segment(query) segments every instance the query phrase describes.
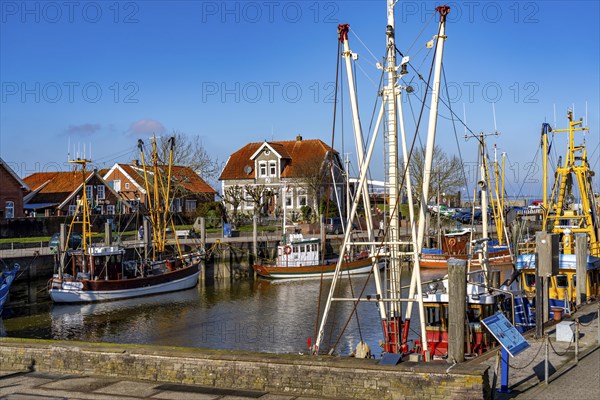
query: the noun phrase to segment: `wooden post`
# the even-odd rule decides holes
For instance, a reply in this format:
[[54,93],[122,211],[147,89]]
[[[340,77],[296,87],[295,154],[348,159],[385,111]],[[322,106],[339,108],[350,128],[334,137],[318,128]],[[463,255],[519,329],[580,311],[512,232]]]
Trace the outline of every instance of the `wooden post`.
[[105,239],[104,237],[105,246],[111,246],[112,242],[112,227],[110,222],[105,222]]
[[59,265],[59,277],[63,278],[62,277],[64,270],[66,266],[65,264],[66,258],[66,248],[65,248],[67,232],[66,229],[66,224],[62,223],[64,224],[60,224],[60,230],[59,239],[58,252],[60,260]]
[[586,271],[587,263],[587,233],[576,233],[575,236],[576,266],[576,306],[578,307],[587,302],[587,293],[586,289],[587,285],[587,275]]
[[257,262],[258,248],[258,232],[257,228],[258,220],[257,216],[253,216],[253,254],[249,261],[250,267],[254,272],[254,279],[257,279],[257,275],[253,268],[252,264]]
[[144,258],[148,260],[151,244],[151,233],[150,231],[151,227],[150,220],[147,218],[143,218],[143,236]]
[[[204,252],[205,255],[206,253],[206,225],[205,218],[201,216],[200,221],[200,234],[201,248]],[[201,282],[205,282],[206,272],[206,257],[201,258],[201,269],[200,278]]]
[[[322,252],[325,256],[326,255],[327,247],[326,239],[325,224],[325,218],[326,217],[322,216],[320,222],[320,233],[321,241],[322,245],[321,246]],[[284,236],[285,234],[285,225],[284,227]]]
[[465,329],[466,287],[467,282],[466,275],[466,260],[454,259],[448,259],[448,280],[449,284],[448,293],[449,302],[448,307],[448,363],[459,363],[464,361],[465,347]]

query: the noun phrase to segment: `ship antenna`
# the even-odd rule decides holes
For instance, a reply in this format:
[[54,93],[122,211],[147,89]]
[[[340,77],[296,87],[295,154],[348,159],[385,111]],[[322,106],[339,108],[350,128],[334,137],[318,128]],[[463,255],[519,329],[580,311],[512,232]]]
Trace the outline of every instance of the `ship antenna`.
[[497,135],[498,132],[497,130],[496,115],[495,108],[495,104],[496,103],[492,102],[493,114],[494,127],[494,131]]

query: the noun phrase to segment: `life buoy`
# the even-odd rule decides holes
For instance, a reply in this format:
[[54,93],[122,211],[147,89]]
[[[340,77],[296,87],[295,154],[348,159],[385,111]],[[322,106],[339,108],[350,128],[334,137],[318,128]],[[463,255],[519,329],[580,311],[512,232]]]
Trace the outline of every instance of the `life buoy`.
[[448,240],[448,244],[450,247],[454,247],[456,244],[456,240],[455,238],[451,238]]
[[285,255],[288,255],[292,253],[292,249],[291,246],[287,245],[285,247],[284,245],[283,251]]

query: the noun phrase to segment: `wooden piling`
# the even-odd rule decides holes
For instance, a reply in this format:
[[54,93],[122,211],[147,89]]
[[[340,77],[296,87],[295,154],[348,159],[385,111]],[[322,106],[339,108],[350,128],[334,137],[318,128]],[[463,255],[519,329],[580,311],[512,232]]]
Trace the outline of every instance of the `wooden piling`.
[[464,361],[465,347],[465,328],[466,292],[467,279],[466,278],[466,260],[454,259],[452,258],[448,260],[448,280],[449,284],[448,293],[449,302],[448,307],[448,363],[459,363]]
[[[257,255],[258,253],[258,220],[257,216],[253,216],[253,253],[249,258],[249,264],[253,271],[255,269],[251,267],[255,261],[256,262]],[[254,279],[257,279],[257,275],[255,270],[254,273]]]
[[[206,222],[204,217],[200,217],[200,236],[201,248],[204,252],[205,255],[206,253]],[[201,282],[204,282],[206,277],[206,257],[202,257],[201,262],[201,267],[200,278]]]
[[112,242],[112,227],[110,222],[105,222],[104,231],[105,235],[104,240],[105,246],[111,246]]
[[576,233],[575,236],[576,266],[576,306],[578,307],[587,302],[587,295],[586,291],[587,281],[587,255],[588,251],[587,246],[587,233]]

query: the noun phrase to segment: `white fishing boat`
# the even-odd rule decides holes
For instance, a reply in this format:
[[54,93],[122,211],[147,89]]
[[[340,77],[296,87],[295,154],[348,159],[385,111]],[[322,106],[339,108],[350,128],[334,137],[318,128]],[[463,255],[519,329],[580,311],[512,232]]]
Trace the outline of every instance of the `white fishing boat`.
[[[71,233],[80,225],[82,232],[82,248],[68,252],[62,251],[60,257],[62,261],[58,271],[49,281],[49,293],[52,300],[57,303],[80,303],[116,300],[176,291],[191,288],[197,284],[200,270],[200,253],[182,255],[176,236],[174,245],[175,251],[169,251],[166,234],[167,226],[173,225],[169,210],[164,204],[169,204],[170,166],[158,166],[157,157],[153,157],[153,190],[150,192],[150,184],[146,178],[147,192],[154,195],[148,197],[152,229],[145,229],[148,239],[152,231],[152,250],[141,260],[124,261],[125,249],[120,246],[107,244],[100,246],[92,245],[89,218],[90,213],[86,191],[85,169],[90,160],[79,158],[71,162],[81,167],[82,183],[81,199],[77,203],[77,209],[63,244],[67,243]],[[140,151],[143,160],[143,142],[139,141]],[[156,154],[156,142],[153,138],[153,154]],[[144,162],[145,177],[149,176]],[[174,143],[170,145],[172,153]],[[62,250],[68,246],[63,245]]]

